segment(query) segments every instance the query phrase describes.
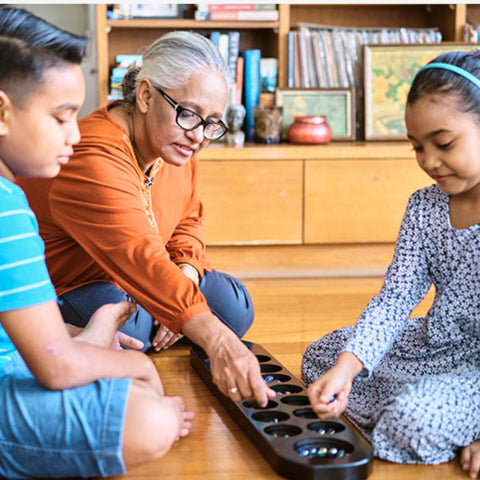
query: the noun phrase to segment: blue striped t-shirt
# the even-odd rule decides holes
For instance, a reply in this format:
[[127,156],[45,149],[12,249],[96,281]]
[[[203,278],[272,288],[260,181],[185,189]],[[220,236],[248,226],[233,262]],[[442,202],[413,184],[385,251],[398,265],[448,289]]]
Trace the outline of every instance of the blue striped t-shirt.
[[[38,224],[22,190],[16,185],[0,176],[0,312],[24,308],[56,299],[55,291],[50,279],[45,263],[43,241],[39,235]],[[15,349],[2,326],[0,324],[0,371],[8,364]]]

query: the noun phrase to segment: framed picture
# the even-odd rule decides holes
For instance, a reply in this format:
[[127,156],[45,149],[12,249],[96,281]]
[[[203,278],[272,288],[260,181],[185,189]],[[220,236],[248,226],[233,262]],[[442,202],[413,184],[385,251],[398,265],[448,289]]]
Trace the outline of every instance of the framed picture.
[[410,86],[417,71],[423,66],[440,54],[456,50],[475,50],[480,48],[479,44],[445,42],[436,44],[364,45],[364,68],[365,140],[393,140],[406,139],[406,130],[404,122],[405,103]]
[[354,93],[352,88],[329,88],[307,89],[284,89],[278,88],[276,92],[276,105],[283,107],[282,132],[282,138],[286,140],[288,128],[293,124],[295,116],[303,116],[324,115],[332,131],[332,141],[339,140],[355,140],[355,134]]

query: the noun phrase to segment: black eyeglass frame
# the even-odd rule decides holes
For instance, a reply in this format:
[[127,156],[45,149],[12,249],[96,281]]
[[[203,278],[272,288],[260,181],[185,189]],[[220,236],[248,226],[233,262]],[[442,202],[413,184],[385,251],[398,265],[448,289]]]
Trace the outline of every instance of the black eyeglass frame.
[[[223,137],[228,131],[228,126],[221,120],[214,122],[205,120],[203,117],[193,110],[185,107],[179,104],[171,97],[163,91],[159,86],[153,85],[153,86],[176,111],[176,116],[175,120],[177,125],[181,128],[186,131],[192,131],[199,127],[200,125],[204,125],[204,138],[210,141],[216,141]],[[190,128],[186,128],[180,124],[178,120],[179,116],[183,111],[189,112],[200,118],[200,120],[198,124]],[[209,125],[220,125],[223,129],[223,133],[219,136],[213,139],[209,138],[205,135],[205,126]]]

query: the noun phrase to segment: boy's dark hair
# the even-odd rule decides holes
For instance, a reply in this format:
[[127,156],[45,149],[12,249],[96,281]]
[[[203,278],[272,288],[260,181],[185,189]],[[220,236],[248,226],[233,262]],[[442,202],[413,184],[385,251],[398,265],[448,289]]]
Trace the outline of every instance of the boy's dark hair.
[[89,38],[85,36],[79,36],[63,30],[53,25],[30,12],[24,9],[7,6],[0,9],[0,90],[4,90],[15,103],[23,104],[33,91],[41,85],[43,75],[46,69],[64,64],[81,64]]
[[[410,88],[407,99],[407,104],[412,104],[425,95],[435,94],[446,95],[454,95],[457,99],[457,107],[460,111],[476,115],[480,121],[480,88],[459,74],[443,69],[432,68],[423,70],[418,73],[414,79]],[[452,51],[441,55],[428,63],[446,63],[459,67],[480,79],[480,50],[474,51]]]

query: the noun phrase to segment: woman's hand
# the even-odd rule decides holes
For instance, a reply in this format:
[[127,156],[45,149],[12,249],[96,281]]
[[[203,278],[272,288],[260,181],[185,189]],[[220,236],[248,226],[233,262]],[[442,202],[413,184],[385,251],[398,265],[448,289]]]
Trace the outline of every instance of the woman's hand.
[[210,360],[210,368],[213,381],[222,393],[235,401],[246,400],[255,400],[258,405],[265,407],[269,399],[275,397],[275,392],[267,386],[261,374],[257,358],[231,330],[209,311],[205,311],[194,316],[183,326],[183,333],[191,340],[205,350]]
[[200,276],[197,270],[192,266],[186,263],[180,263],[182,264],[178,264],[178,266],[187,277],[191,279],[194,283],[198,285],[200,281]]
[[475,479],[477,478],[480,470],[480,439],[467,446],[462,451],[460,460],[461,466],[463,470],[469,473],[470,478]]
[[254,354],[233,334],[232,338],[224,339],[209,355],[211,372],[213,381],[223,394],[235,401],[246,400],[255,400],[257,404],[263,407],[267,405],[269,399],[275,397],[276,393],[266,384],[261,374],[258,361]]
[[184,336],[181,334],[175,334],[166,327],[162,325],[156,320],[154,320],[154,324],[159,326],[157,331],[152,341],[152,344],[155,351],[166,350]]

